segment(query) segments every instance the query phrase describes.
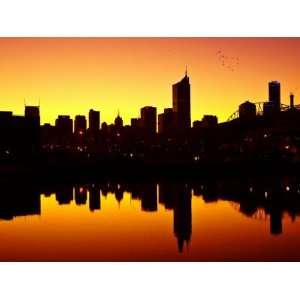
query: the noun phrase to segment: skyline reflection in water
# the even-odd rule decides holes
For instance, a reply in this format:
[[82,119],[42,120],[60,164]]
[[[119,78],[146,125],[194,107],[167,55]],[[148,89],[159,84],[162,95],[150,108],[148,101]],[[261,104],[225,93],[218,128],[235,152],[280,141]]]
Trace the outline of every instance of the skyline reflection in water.
[[300,223],[298,219],[300,211],[300,181],[296,178],[261,178],[242,180],[231,179],[182,182],[178,181],[150,182],[97,182],[86,184],[73,184],[69,183],[48,185],[38,184],[1,184],[0,219],[0,233],[3,241],[0,250],[0,261],[190,261],[300,261],[300,255],[297,250],[299,245]]

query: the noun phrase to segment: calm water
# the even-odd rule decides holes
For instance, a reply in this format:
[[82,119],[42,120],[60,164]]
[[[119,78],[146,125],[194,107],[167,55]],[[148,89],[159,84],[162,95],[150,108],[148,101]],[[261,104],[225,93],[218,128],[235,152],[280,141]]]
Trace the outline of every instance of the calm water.
[[300,260],[300,224],[298,216],[300,211],[300,181],[294,178],[282,179],[261,179],[239,181],[235,180],[194,182],[166,182],[132,183],[106,182],[86,184],[26,185],[1,184],[0,219],[0,234],[1,238],[0,261],[161,261],[224,261],[257,260],[262,261],[277,260]]

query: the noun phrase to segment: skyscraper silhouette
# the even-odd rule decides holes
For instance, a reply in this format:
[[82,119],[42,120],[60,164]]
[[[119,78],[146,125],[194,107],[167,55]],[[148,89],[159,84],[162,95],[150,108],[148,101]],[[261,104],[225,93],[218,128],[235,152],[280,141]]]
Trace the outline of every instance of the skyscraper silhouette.
[[157,133],[156,132],[157,116],[157,111],[156,107],[148,106],[141,108],[141,125],[143,129],[146,133],[153,134]]
[[59,115],[55,122],[56,135],[58,135],[56,137],[58,145],[67,145],[71,143],[72,136],[73,130],[73,120],[67,115]]
[[273,106],[276,111],[279,111],[280,109],[281,100],[280,91],[280,82],[276,81],[273,81],[269,82],[269,102],[272,103]]
[[86,119],[84,115],[78,115],[75,117],[74,128],[74,132],[76,135],[85,133],[86,129]]
[[92,109],[90,109],[89,114],[89,130],[94,133],[98,131],[100,128],[100,112]]
[[159,114],[158,117],[158,132],[162,134],[167,134],[173,132],[174,126],[174,121],[175,123],[174,117],[174,113],[172,108],[165,108],[163,113]]
[[37,106],[25,106],[25,118],[28,119],[33,120],[39,127],[40,125],[40,116],[39,107]]
[[[26,137],[24,141],[24,145],[27,144],[27,149],[31,151],[29,152],[37,153],[39,149],[40,143],[40,114],[39,107],[37,106],[25,106],[25,117],[23,121],[19,120],[23,125],[24,132],[23,133],[25,138],[25,134],[27,136]],[[15,128],[18,128],[20,124],[19,122],[19,125]]]
[[139,118],[131,118],[131,126],[133,129],[137,129],[140,128],[141,119]]
[[115,128],[118,130],[120,130],[123,126],[123,119],[121,117],[119,111],[118,114],[114,121]]
[[280,86],[280,82],[276,81],[270,81],[268,85],[268,95],[269,101],[264,103],[263,106],[263,110],[264,116],[272,117],[273,116],[280,112],[281,104]]
[[172,86],[173,106],[173,110],[175,114],[175,118],[176,130],[180,129],[185,130],[190,128],[191,126],[191,120],[190,97],[190,87],[189,78],[187,75],[187,71],[183,79]]

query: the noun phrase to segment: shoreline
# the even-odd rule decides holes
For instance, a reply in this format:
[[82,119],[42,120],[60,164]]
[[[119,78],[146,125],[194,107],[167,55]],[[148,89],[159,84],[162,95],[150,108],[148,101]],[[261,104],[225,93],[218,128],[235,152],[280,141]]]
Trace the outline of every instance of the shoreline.
[[154,181],[167,180],[178,180],[183,181],[187,180],[208,179],[237,178],[246,179],[250,177],[271,177],[300,176],[300,162],[294,163],[286,162],[268,161],[254,162],[250,161],[241,163],[191,163],[149,162],[133,161],[135,162],[123,161],[107,161],[103,160],[95,163],[78,162],[74,163],[66,162],[62,164],[53,164],[38,162],[7,163],[0,165],[0,182],[11,181],[49,181],[74,181],[108,180],[124,180],[137,181],[150,180]]

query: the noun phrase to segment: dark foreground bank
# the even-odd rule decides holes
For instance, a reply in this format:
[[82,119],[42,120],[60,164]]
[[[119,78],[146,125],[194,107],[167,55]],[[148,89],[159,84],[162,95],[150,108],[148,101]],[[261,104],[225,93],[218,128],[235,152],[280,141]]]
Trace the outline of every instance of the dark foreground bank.
[[188,161],[147,161],[105,158],[97,159],[83,159],[65,156],[58,159],[47,159],[43,158],[25,161],[0,163],[0,173],[1,181],[11,180],[34,181],[60,180],[69,181],[75,181],[73,180],[85,181],[101,179],[131,179],[135,181],[149,179],[161,180],[166,179],[177,179],[184,180],[188,179],[207,178],[246,177],[255,176],[271,176],[300,175],[300,162],[290,162],[278,160],[244,161],[214,162],[199,163]]

